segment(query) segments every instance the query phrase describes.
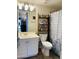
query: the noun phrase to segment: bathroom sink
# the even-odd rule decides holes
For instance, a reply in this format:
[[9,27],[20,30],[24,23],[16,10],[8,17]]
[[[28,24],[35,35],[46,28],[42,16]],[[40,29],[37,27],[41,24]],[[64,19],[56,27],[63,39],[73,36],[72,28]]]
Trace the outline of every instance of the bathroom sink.
[[21,33],[22,36],[27,36],[29,34],[27,33]]
[[19,32],[18,35],[19,38],[22,39],[32,38],[39,37],[38,35],[33,32]]

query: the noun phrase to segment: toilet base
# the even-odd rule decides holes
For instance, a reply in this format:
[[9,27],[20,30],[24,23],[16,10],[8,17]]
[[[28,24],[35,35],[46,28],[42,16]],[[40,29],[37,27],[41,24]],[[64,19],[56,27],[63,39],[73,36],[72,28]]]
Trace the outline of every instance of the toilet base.
[[42,48],[42,52],[44,56],[49,56],[49,49],[45,48]]

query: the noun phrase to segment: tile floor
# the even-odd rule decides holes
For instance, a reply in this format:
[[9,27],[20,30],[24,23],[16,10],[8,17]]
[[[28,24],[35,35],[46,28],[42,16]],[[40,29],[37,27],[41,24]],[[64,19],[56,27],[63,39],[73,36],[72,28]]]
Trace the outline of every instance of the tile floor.
[[44,56],[40,50],[38,54],[38,55],[32,57],[26,58],[20,58],[23,59],[60,59],[60,57],[59,57],[53,53],[52,55],[51,52],[49,57]]

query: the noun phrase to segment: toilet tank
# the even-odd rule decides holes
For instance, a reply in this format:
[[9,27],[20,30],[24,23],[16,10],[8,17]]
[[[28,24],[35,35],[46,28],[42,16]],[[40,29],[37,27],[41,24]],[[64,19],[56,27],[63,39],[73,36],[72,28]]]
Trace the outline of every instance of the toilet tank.
[[39,34],[41,42],[42,41],[46,41],[47,37],[47,34]]

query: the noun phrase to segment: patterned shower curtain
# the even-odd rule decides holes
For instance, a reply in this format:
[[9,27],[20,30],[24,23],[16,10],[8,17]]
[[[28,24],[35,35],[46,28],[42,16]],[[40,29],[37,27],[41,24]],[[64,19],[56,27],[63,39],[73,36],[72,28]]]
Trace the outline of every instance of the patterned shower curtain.
[[60,56],[61,54],[61,45],[62,41],[61,43],[62,37],[62,22],[61,15],[62,17],[61,13],[62,14],[61,10],[53,13],[51,13],[50,20],[50,38],[52,42],[53,47],[52,51],[53,49],[55,53]]

